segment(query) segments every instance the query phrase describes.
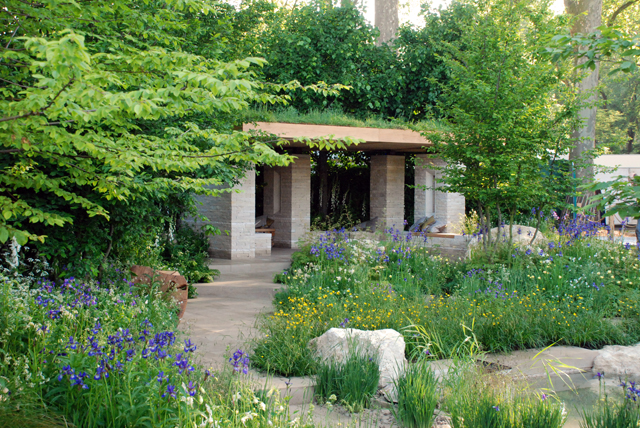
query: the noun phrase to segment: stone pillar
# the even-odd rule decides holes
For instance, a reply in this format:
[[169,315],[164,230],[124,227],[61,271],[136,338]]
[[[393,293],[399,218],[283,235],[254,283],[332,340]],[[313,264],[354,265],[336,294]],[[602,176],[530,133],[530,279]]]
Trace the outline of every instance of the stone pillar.
[[[425,166],[425,161],[428,161],[427,155],[416,155],[415,172],[414,205],[414,221],[417,221],[421,218],[431,216],[435,214],[435,188],[436,184],[435,177],[435,171],[432,169],[427,169]],[[426,188],[418,187],[419,186],[426,186]]]
[[[211,257],[231,259],[244,259],[255,258],[255,170],[245,172],[245,177],[229,192],[222,192],[218,197],[208,196],[196,196],[198,212],[208,218],[208,223],[219,229],[221,234],[209,237],[209,253]],[[197,219],[187,219],[186,221],[196,227],[202,227],[202,222]]]
[[270,227],[275,228],[274,247],[297,248],[299,239],[310,230],[310,175],[311,171],[309,155],[296,155],[295,162],[286,167],[265,167],[264,212],[268,218],[273,219],[275,223]]
[[374,155],[371,157],[370,180],[370,220],[377,217],[376,226],[377,230],[394,227],[403,231],[404,225],[404,197],[405,157],[393,155]]
[[440,221],[448,225],[447,231],[452,231],[453,226],[459,224],[461,219],[465,214],[465,200],[464,196],[458,193],[451,193],[436,191],[443,184],[435,182],[442,177],[442,171],[430,168],[431,165],[441,167],[447,165],[443,160],[435,158],[430,158],[425,154],[418,154],[416,156],[415,185],[424,185],[428,187],[435,187],[435,189],[415,189],[415,194],[414,215],[416,220],[420,218],[434,214],[437,221]]

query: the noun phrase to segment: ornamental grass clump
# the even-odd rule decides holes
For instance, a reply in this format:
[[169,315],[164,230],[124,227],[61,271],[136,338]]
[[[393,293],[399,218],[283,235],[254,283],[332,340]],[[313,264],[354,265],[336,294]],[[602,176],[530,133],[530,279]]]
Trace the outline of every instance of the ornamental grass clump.
[[398,404],[393,412],[396,419],[402,427],[409,428],[431,428],[435,419],[434,412],[438,403],[439,396],[437,379],[426,360],[422,360],[414,364],[408,366],[395,382]]
[[620,397],[612,398],[604,393],[605,389],[603,376],[598,373],[600,382],[600,396],[598,402],[594,408],[590,410],[584,409],[581,414],[580,428],[636,428],[640,426],[640,387],[636,386],[635,382],[624,381],[620,383],[621,392]]
[[346,356],[342,362],[331,357],[319,363],[316,376],[315,394],[319,402],[331,402],[337,400],[352,412],[359,412],[368,407],[372,397],[376,394],[380,377],[378,353],[374,350],[364,349],[351,342]]
[[469,358],[455,359],[454,364],[449,370],[448,376],[443,383],[443,407],[451,416],[451,427],[456,428],[560,428],[566,423],[566,417],[563,404],[548,395],[535,393],[529,390],[529,385],[522,382],[517,382],[508,376],[484,373],[475,365],[475,361]]

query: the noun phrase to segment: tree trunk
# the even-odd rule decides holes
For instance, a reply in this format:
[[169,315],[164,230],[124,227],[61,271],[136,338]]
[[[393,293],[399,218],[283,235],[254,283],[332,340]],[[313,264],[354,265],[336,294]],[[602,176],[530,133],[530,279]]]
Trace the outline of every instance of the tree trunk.
[[375,0],[375,26],[381,32],[378,41],[378,45],[386,43],[395,38],[399,26],[398,7],[398,0]]
[[[589,95],[585,102],[589,104],[578,113],[583,121],[582,125],[571,134],[575,140],[575,147],[571,149],[570,156],[570,160],[576,161],[580,159],[584,159],[585,152],[595,148],[595,132],[596,114],[597,110],[595,103],[597,100],[597,94],[595,90],[598,83],[599,69],[599,63],[596,63],[596,68],[581,81],[577,84],[577,88],[581,93]],[[572,34],[579,33],[586,34],[595,31],[596,28],[601,25],[602,17],[602,0],[564,0],[566,12],[573,15],[578,15],[586,12],[587,14],[577,19],[571,31]],[[577,177],[583,178],[593,176],[593,160],[585,161],[590,165],[576,171]]]
[[633,151],[633,145],[635,141],[635,133],[633,129],[634,128],[629,127],[628,130],[627,152],[630,155]]
[[328,151],[320,151],[318,159],[318,172],[319,176],[320,186],[319,196],[320,202],[319,206],[321,215],[323,216],[323,219],[328,215],[329,211],[330,198],[328,184]]

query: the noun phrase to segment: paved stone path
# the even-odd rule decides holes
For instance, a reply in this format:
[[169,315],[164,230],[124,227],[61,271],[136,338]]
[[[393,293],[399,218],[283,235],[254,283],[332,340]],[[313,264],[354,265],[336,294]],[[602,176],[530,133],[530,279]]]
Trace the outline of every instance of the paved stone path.
[[197,345],[202,363],[215,368],[226,362],[227,349],[234,351],[241,346],[251,333],[257,316],[260,312],[272,310],[271,304],[276,290],[279,286],[273,282],[274,274],[290,266],[290,260],[293,250],[273,248],[272,257],[261,257],[250,260],[225,260],[215,259],[211,261],[209,267],[220,270],[221,274],[214,283],[204,284],[197,284],[198,298],[189,300],[185,314],[179,328],[188,333],[192,341]]

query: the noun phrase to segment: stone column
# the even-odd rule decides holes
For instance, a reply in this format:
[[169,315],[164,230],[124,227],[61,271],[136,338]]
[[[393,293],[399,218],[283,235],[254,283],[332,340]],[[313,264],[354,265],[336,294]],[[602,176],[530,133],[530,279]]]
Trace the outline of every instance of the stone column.
[[376,230],[393,227],[403,230],[404,226],[404,197],[405,157],[393,155],[374,155],[371,157],[370,180],[370,220],[377,217]]
[[[415,172],[414,205],[414,221],[417,221],[421,218],[431,216],[435,214],[435,171],[432,169],[427,169],[425,166],[425,161],[428,161],[427,155],[422,155],[416,155]],[[425,188],[417,187],[418,186],[425,186]]]
[[[245,177],[229,192],[222,192],[218,197],[208,196],[197,196],[198,212],[208,218],[208,223],[221,230],[221,234],[209,237],[209,253],[211,257],[231,259],[244,259],[255,258],[255,170],[245,172]],[[187,219],[186,222],[197,228],[204,226],[199,219]]]
[[[414,213],[416,219],[434,214],[437,221],[440,221],[448,225],[447,231],[452,231],[453,226],[460,222],[465,213],[465,200],[464,196],[458,193],[451,193],[436,191],[443,184],[435,182],[442,177],[442,171],[430,168],[431,165],[441,167],[447,165],[443,160],[435,158],[430,158],[425,154],[420,154],[416,156],[415,185],[425,185],[429,187],[435,187],[435,189],[415,189],[415,198]],[[433,211],[428,210],[432,207]]]
[[310,230],[310,173],[310,155],[296,155],[295,162],[286,167],[265,167],[264,211],[268,218],[274,219],[274,224],[270,227],[275,228],[274,247],[297,248],[299,239]]

